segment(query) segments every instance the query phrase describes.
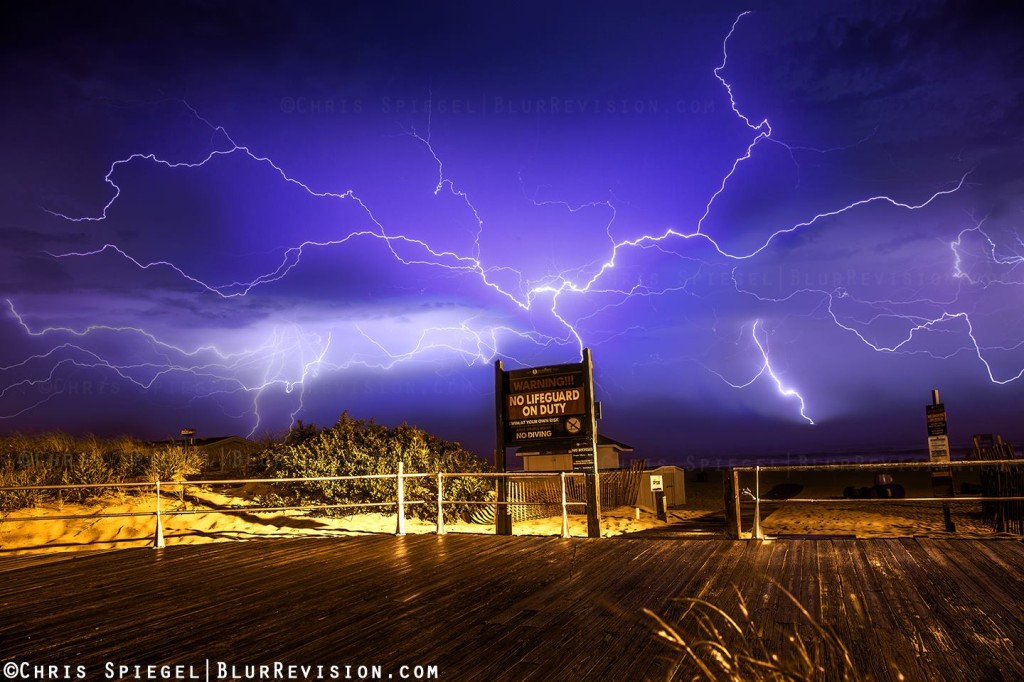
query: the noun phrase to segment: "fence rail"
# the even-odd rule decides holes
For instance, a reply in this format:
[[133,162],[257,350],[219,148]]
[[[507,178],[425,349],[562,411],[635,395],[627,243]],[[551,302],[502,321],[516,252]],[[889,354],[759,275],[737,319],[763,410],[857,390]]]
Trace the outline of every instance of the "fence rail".
[[[920,470],[938,473],[961,469],[975,469],[981,472],[983,480],[994,472],[1006,473],[1012,469],[1019,474],[1024,466],[1024,459],[981,459],[959,460],[941,463],[931,462],[903,462],[752,466],[734,467],[731,472],[731,482],[727,477],[727,483],[730,487],[726,510],[727,532],[738,539],[744,537],[741,510],[744,494],[754,506],[753,521],[749,538],[761,540],[765,537],[761,527],[761,503],[766,502],[774,505],[797,504],[892,504],[943,503],[948,528],[948,504],[952,502],[980,502],[984,505],[998,505],[1024,502],[1024,495],[1015,489],[1009,494],[1003,494],[1004,488],[997,489],[1000,494],[870,498],[856,497],[828,498],[796,497],[764,499],[761,495],[761,474],[779,472],[836,471],[904,471]],[[740,475],[753,473],[755,477],[753,490],[739,488]],[[1004,531],[1005,527],[997,527],[996,531]]]
[[[479,506],[495,510],[502,505],[517,508],[539,507],[548,510],[556,507],[561,511],[562,521],[561,537],[570,538],[568,516],[570,507],[586,507],[586,502],[571,500],[567,493],[567,480],[584,475],[571,473],[468,472],[407,473],[400,462],[397,473],[344,476],[243,479],[193,480],[13,486],[0,486],[0,493],[48,490],[56,491],[110,489],[142,489],[155,491],[155,507],[153,511],[141,511],[16,517],[21,522],[136,517],[155,517],[153,548],[165,547],[162,517],[218,513],[227,514],[365,508],[395,508],[396,535],[405,535],[405,510],[408,506],[436,504],[438,535],[446,534],[444,515],[445,506]],[[185,489],[207,486],[355,481],[393,479],[396,484],[395,499],[390,501],[269,506],[235,506],[211,509],[161,510],[162,493],[171,489],[176,493],[184,494]],[[519,499],[478,501],[474,500],[448,499],[444,497],[444,480],[459,478],[505,479],[509,481],[550,479],[560,491],[560,501]],[[436,486],[436,501],[405,498],[405,480],[434,478]]]

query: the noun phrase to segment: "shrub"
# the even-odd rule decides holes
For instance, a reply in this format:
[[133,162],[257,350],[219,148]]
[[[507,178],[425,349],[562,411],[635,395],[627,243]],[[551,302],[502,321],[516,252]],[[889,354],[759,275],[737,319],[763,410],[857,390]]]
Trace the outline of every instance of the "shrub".
[[203,456],[194,448],[177,445],[166,445],[153,450],[145,461],[142,473],[144,480],[151,481],[184,481],[187,476],[200,472],[203,462]]
[[[74,456],[69,467],[62,470],[61,475],[61,485],[98,484],[115,482],[113,472],[101,452],[90,451],[78,454]],[[60,490],[56,492],[60,499],[75,502],[85,502],[86,500],[109,491],[109,489],[96,489],[87,489]]]
[[[44,500],[48,496],[48,491],[42,490],[19,490],[17,491],[0,491],[0,512],[8,512],[34,506]],[[24,486],[39,485],[37,478],[37,472],[27,469],[17,469],[8,460],[0,464],[0,487],[13,486]]]
[[[455,443],[448,442],[407,424],[392,428],[370,421],[352,419],[345,411],[334,426],[318,432],[311,432],[315,427],[303,426],[299,435],[265,451],[257,458],[269,477],[287,478],[386,475],[386,478],[351,481],[319,481],[288,484],[284,492],[267,501],[283,505],[334,504],[353,505],[391,503],[396,500],[396,482],[393,477],[402,461],[406,473],[483,472],[489,468],[485,462]],[[405,499],[425,501],[408,507],[406,512],[425,520],[436,520],[436,481],[431,477],[405,479]],[[491,485],[484,479],[454,479],[446,481],[444,492],[446,499],[482,501]],[[446,515],[465,512],[454,505],[446,508]],[[359,509],[332,510],[335,515],[351,514]]]
[[[200,470],[201,458],[196,452],[176,446],[154,448],[129,437],[105,440],[88,435],[78,439],[58,431],[35,436],[16,434],[0,437],[0,486],[40,486],[118,483],[130,481],[179,480]],[[119,489],[103,487],[94,489],[60,490],[0,491],[0,510],[7,511],[33,506],[45,500],[83,502]]]

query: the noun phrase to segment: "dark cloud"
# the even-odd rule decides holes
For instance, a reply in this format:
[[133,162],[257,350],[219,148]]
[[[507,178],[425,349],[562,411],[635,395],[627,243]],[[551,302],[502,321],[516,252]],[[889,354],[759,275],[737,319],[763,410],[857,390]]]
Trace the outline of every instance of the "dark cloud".
[[[1019,252],[1023,51],[1009,5],[994,3],[765,3],[737,22],[724,72],[738,108],[754,125],[767,116],[779,144],[760,143],[741,162],[756,134],[735,112],[713,69],[722,63],[723,40],[743,8],[652,2],[571,4],[203,2],[10,7],[0,28],[0,75],[7,102],[0,125],[3,287],[31,329],[66,328],[31,337],[7,315],[1,349],[8,365],[72,341],[135,373],[169,371],[146,391],[107,368],[62,364],[56,372],[79,388],[14,418],[29,402],[0,404],[0,428],[132,428],[160,436],[187,421],[215,433],[284,426],[293,413],[309,421],[332,421],[342,409],[388,422],[417,421],[486,453],[491,447],[492,360],[515,366],[573,361],[581,343],[594,349],[610,434],[671,460],[693,452],[772,452],[921,442],[920,406],[936,383],[957,398],[966,430],[1007,416],[1024,384],[990,382],[960,316],[899,346],[910,328],[933,316],[971,314],[1000,381],[1022,366],[1015,340],[1019,267],[989,262],[979,234],[970,243],[971,271],[1001,280],[997,286],[968,286],[954,277],[952,239],[983,218],[1002,256]],[[844,213],[842,208],[876,195],[916,206],[971,171],[961,190],[917,210],[879,200]],[[717,240],[670,238],[620,246],[611,262],[613,242],[698,229]],[[110,242],[141,264],[114,252],[58,259],[44,254],[95,250]],[[37,379],[53,367],[35,361],[3,380]],[[141,333],[83,332],[92,324],[146,329],[164,345]],[[218,371],[197,377],[182,370],[192,354]],[[121,389],[80,400],[106,380]],[[791,389],[805,398],[809,426]],[[812,223],[769,241],[774,231]]]

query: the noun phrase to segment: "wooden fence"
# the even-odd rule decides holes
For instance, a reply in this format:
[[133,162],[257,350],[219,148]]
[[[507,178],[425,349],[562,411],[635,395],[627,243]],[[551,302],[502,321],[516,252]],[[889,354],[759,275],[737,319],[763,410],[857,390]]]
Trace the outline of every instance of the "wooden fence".
[[[601,508],[612,508],[635,505],[645,466],[645,460],[634,460],[630,467],[625,469],[607,470],[600,472]],[[566,479],[568,502],[586,502],[586,477],[577,476]],[[510,493],[510,501],[520,500],[527,501],[559,501],[558,497],[531,500],[513,497]],[[576,506],[576,513],[586,513],[584,508]],[[554,512],[560,514],[560,506]],[[552,482],[544,481],[549,487]],[[556,495],[561,493],[556,489]],[[557,480],[554,484],[557,488]]]
[[[1024,497],[1024,469],[1004,464],[982,469],[980,479],[983,495],[987,497]],[[1024,502],[1018,500],[982,502],[982,514],[995,531],[1024,534]],[[973,458],[980,461],[1014,459],[1018,458],[1010,444],[1004,442],[998,435],[994,442],[990,439],[975,436]]]
[[[522,521],[559,516],[562,512],[560,479],[549,475],[542,477],[521,476],[510,480],[508,486],[508,501],[513,521]],[[601,504],[603,509],[635,505],[645,466],[645,460],[634,460],[629,468],[600,471]],[[571,514],[585,514],[586,488],[586,478],[582,476],[566,476],[566,498],[571,507]],[[494,523],[494,507],[484,506],[471,515],[476,523]]]
[[601,473],[600,479],[602,507],[611,508],[626,506],[635,506],[647,460],[640,459],[632,462],[630,467]]

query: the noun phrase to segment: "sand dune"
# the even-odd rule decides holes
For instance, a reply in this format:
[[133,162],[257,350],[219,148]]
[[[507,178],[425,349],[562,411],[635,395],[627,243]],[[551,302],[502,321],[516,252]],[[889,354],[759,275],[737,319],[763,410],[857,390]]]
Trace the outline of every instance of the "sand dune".
[[[843,487],[870,484],[870,475],[837,477],[835,473],[800,472],[763,477],[762,496],[779,498],[763,503],[762,528],[767,535],[841,535],[863,537],[893,537],[944,533],[942,503],[905,503],[872,501],[842,502]],[[163,532],[166,545],[303,536],[333,536],[396,532],[396,516],[388,513],[366,513],[337,518],[317,517],[303,511],[254,512],[230,509],[245,504],[255,489],[190,489],[187,497],[168,490],[161,497]],[[156,497],[152,494],[113,496],[82,505],[49,503],[7,514],[0,521],[0,556],[46,552],[104,550],[153,545],[156,529]],[[687,505],[671,510],[668,523],[657,520],[648,510],[638,516],[633,506],[603,510],[602,536],[661,531],[677,533],[685,521],[704,517],[724,509],[724,497],[720,474],[700,481],[687,474]],[[951,502],[958,535],[975,537],[994,535],[981,518],[979,502]],[[514,523],[513,532],[518,535],[560,535],[561,516]],[[930,479],[914,471],[900,478],[909,496],[930,496]],[[445,528],[448,533],[493,533],[493,527],[448,517]],[[435,523],[406,519],[406,533],[435,533]],[[587,536],[586,516],[570,515],[570,534],[575,537]],[[809,498],[837,500],[833,502],[806,504],[784,500]],[[106,518],[70,519],[64,517],[100,513],[110,516]]]

